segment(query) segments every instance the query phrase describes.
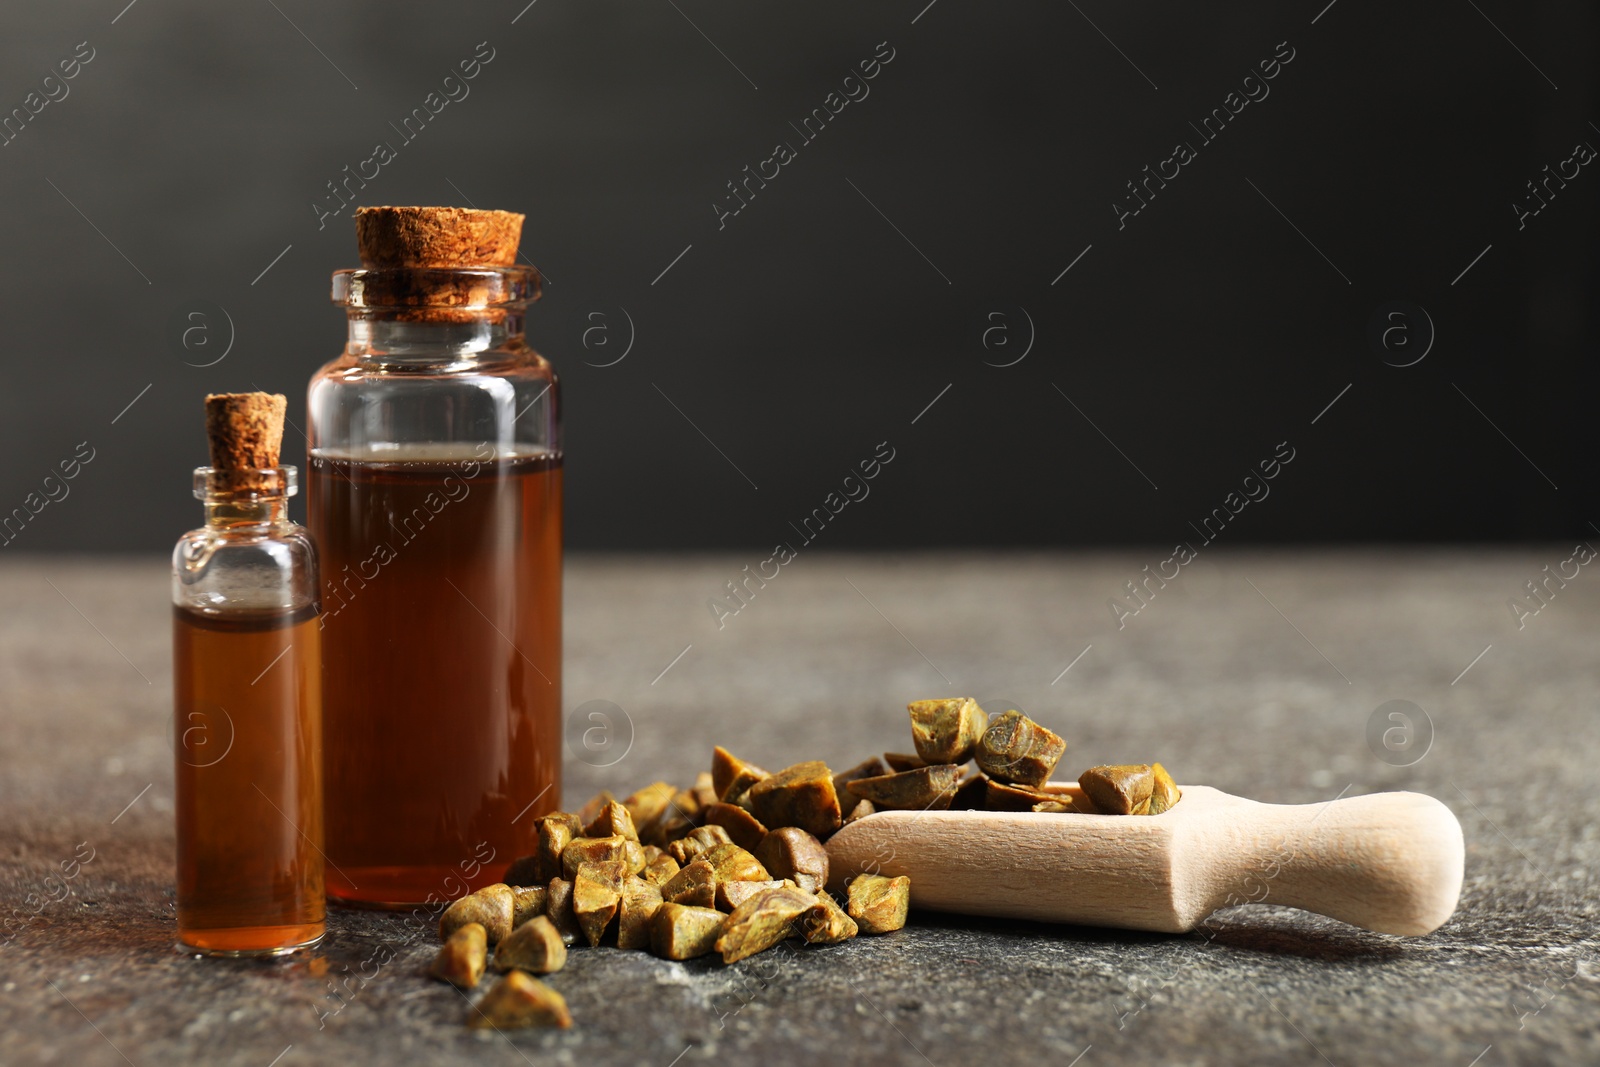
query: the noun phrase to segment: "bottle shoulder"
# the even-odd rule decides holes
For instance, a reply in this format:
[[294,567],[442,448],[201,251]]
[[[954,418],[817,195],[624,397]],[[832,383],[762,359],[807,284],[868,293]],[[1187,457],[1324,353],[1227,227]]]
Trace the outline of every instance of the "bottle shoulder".
[[301,524],[289,521],[266,523],[244,523],[226,526],[202,526],[189,530],[179,538],[178,548],[187,544],[202,543],[241,548],[255,545],[281,543],[293,546],[309,546],[311,542],[309,530]]
[[387,361],[346,351],[321,366],[312,376],[311,388],[326,384],[342,386],[398,384],[419,381],[454,383],[470,388],[475,382],[514,379],[555,383],[558,376],[552,363],[534,349],[523,345],[459,358],[416,359]]
[[475,357],[459,365],[431,363],[397,369],[349,353],[327,365],[313,378],[308,391],[308,443],[314,455],[329,449],[362,452],[420,443],[475,444],[483,441],[501,450],[547,452],[560,451],[563,395],[552,365],[536,352],[524,348],[492,361]]
[[308,530],[294,522],[225,528],[201,527],[185,533],[176,543],[172,557],[172,598],[174,603],[212,611],[224,607],[259,608],[296,608],[315,601],[318,579],[317,550]]
[[192,583],[216,572],[249,569],[263,576],[273,574],[287,576],[302,572],[316,572],[318,551],[308,529],[298,524],[285,522],[277,524],[219,529],[204,526],[187,532],[177,541],[172,554],[173,573]]

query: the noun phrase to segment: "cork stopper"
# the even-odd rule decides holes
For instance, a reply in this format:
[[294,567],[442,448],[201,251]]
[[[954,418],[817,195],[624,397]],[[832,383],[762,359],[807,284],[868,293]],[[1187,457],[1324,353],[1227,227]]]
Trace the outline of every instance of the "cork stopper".
[[212,469],[218,472],[247,472],[241,477],[232,480],[236,488],[266,488],[263,484],[252,484],[248,472],[279,467],[286,403],[284,394],[248,393],[206,395],[205,401],[205,420]]
[[507,211],[438,207],[380,206],[357,208],[355,219],[361,263],[368,269],[504,267],[514,266],[524,215]]

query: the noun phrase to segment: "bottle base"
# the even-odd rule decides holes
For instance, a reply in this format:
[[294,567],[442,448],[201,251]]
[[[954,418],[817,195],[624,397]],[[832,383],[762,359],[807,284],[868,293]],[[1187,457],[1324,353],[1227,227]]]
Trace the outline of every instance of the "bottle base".
[[267,958],[286,955],[317,946],[325,937],[325,923],[299,925],[190,930],[180,931],[177,947],[181,952],[221,958]]

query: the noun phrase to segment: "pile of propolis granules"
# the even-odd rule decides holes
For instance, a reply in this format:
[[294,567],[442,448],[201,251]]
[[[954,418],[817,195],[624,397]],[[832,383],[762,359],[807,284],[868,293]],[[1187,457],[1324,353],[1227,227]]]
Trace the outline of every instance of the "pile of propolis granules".
[[[572,1026],[563,995],[534,976],[562,970],[569,946],[610,944],[680,961],[716,952],[729,965],[795,937],[809,945],[833,945],[863,934],[892,933],[905,925],[910,899],[910,879],[863,872],[842,880],[843,903],[832,896],[826,839],[841,827],[883,810],[975,809],[1050,814],[1159,815],[1179,800],[1179,790],[1161,764],[1094,767],[1079,777],[1080,795],[1044,788],[1066,748],[1065,740],[1013,709],[991,719],[971,697],[914,701],[909,706],[915,755],[889,753],[835,774],[822,761],[806,761],[772,774],[716,746],[711,765],[688,790],[658,781],[621,800],[604,791],[575,813],[558,812],[538,819],[539,850],[512,863],[503,881],[454,901],[439,920],[442,945],[429,973],[464,990],[476,988],[489,965],[505,976],[472,1007],[467,1023],[474,1027]],[[964,767],[971,760],[979,769],[968,778]]]

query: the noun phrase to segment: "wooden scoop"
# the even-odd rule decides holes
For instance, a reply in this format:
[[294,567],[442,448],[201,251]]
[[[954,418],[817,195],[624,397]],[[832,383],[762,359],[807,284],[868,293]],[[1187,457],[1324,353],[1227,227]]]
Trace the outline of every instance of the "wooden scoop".
[[[1265,805],[1203,786],[1191,786],[1172,809],[1155,817],[967,811],[884,811],[843,826],[827,843],[834,889],[859,872],[910,876],[911,906],[937,911],[1179,933],[1190,931],[1217,909],[1238,904],[1265,903],[1301,908],[1382,933],[1416,936],[1433,932],[1451,916],[1459,896],[1464,866],[1463,834],[1454,813],[1433,797],[1411,792],[1387,792],[1307,805]],[[1078,786],[1052,782],[1048,790],[1081,798]]]

